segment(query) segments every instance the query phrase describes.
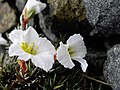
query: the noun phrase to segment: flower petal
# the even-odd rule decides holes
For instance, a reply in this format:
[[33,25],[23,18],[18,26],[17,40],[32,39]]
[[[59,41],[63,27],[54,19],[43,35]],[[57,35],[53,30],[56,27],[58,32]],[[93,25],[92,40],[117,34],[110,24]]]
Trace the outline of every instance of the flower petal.
[[0,45],[8,45],[7,42],[8,41],[3,38],[1,32],[0,34]]
[[86,53],[87,53],[86,49],[82,36],[79,34],[74,34],[74,35],[70,37],[67,41],[67,46],[68,44],[69,48],[71,48],[75,51],[76,55],[76,56],[80,56],[81,58],[85,57]]
[[18,59],[22,60],[27,61],[31,58],[31,55],[26,53],[22,54],[24,55],[19,55]]
[[50,41],[45,38],[40,38],[39,40],[38,49],[38,53],[44,52],[42,53],[46,52],[52,54],[50,55],[54,55],[56,51],[55,48]]
[[86,73],[86,70],[88,66],[88,65],[85,59],[83,59],[80,57],[75,57],[71,59],[78,61],[80,64],[81,62],[81,67],[84,73],[85,71]]
[[41,53],[43,54],[39,54],[31,57],[33,58],[31,59],[35,66],[41,68],[47,72],[52,68],[54,61],[54,57],[48,53]]
[[71,59],[71,58],[68,51],[68,47],[66,46],[61,42],[60,41],[60,45],[57,51],[57,58],[59,62],[60,63],[66,68],[70,68],[70,69],[74,67],[75,66]]
[[33,10],[34,9],[36,13],[37,14],[41,12],[46,6],[46,4],[44,3],[39,2],[41,1],[33,0],[28,0],[26,4],[25,9],[26,7],[28,11],[31,10]]
[[39,38],[39,36],[35,29],[32,27],[30,25],[28,29],[24,31],[24,34],[23,41],[29,44],[33,43],[34,42],[38,42]]
[[11,44],[11,46],[9,48],[9,56],[13,56],[18,55],[16,56],[20,55],[23,55],[24,53],[24,52],[21,48],[19,44],[20,43],[13,43],[15,44]]
[[9,38],[13,43],[17,43],[17,42],[21,43],[22,42],[23,32],[24,31],[20,30],[15,29],[9,34]]

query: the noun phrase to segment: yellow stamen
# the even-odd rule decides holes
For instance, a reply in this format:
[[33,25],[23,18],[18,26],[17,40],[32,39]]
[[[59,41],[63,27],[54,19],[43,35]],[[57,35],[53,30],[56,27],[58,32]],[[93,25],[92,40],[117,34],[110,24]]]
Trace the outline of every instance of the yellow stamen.
[[30,54],[35,55],[36,55],[38,47],[39,46],[35,46],[34,43],[30,44],[26,43],[27,42],[22,42],[21,47],[24,51]]
[[76,56],[76,55],[75,51],[71,48],[68,48],[68,51],[71,57]]

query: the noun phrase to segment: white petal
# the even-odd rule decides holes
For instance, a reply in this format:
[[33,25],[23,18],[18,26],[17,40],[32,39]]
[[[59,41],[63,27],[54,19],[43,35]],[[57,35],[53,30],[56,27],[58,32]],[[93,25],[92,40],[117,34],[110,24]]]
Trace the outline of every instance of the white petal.
[[23,32],[24,31],[20,30],[15,29],[9,34],[9,38],[13,43],[17,43],[17,42],[21,43],[22,42]]
[[52,54],[50,55],[54,55],[56,51],[55,48],[50,41],[45,38],[40,38],[39,41],[38,47],[38,51],[39,53],[46,52]]
[[85,57],[86,53],[87,53],[85,44],[84,43],[82,36],[79,34],[74,34],[73,36],[69,36],[71,37],[67,40],[67,44],[69,47],[70,48],[74,50],[77,56],[80,56],[81,58]]
[[32,56],[32,61],[35,65],[37,67],[41,68],[47,72],[52,68],[54,61],[54,57],[48,53],[43,53],[41,54],[37,54],[39,55]]
[[31,58],[31,55],[26,53],[22,55],[19,55],[18,59],[22,60],[27,61]]
[[81,62],[81,67],[84,73],[85,71],[86,73],[86,70],[88,66],[88,65],[85,59],[83,59],[80,57],[75,57],[71,59],[78,61],[80,64]]
[[0,32],[0,45],[8,45],[7,43],[7,39],[6,41],[2,36]]
[[28,29],[24,31],[24,36],[23,41],[29,44],[33,43],[34,41],[34,43],[37,42],[38,42],[39,36],[35,29],[32,27],[30,25]]
[[15,56],[22,55],[24,54],[24,51],[23,51],[18,43],[13,43],[15,44],[11,44],[11,46],[9,48],[9,56],[14,56],[17,55]]
[[70,68],[70,69],[74,67],[75,66],[71,59],[71,58],[68,51],[68,47],[66,46],[61,42],[60,41],[60,45],[57,51],[57,58],[59,62],[60,63],[66,68]]
[[40,13],[46,6],[46,4],[44,3],[39,2],[41,1],[33,0],[28,0],[26,4],[25,9],[26,7],[28,11],[31,10],[33,10],[33,8],[36,12],[36,14]]

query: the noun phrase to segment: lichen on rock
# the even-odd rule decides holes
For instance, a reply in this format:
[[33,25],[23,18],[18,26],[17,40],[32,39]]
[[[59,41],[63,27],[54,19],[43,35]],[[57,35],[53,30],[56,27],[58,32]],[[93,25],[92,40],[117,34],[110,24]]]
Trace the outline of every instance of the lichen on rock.
[[49,4],[51,10],[51,14],[55,16],[60,19],[64,19],[70,21],[71,20],[75,20],[80,21],[85,19],[86,17],[86,13],[85,8],[83,2],[83,0],[48,0],[48,4]]

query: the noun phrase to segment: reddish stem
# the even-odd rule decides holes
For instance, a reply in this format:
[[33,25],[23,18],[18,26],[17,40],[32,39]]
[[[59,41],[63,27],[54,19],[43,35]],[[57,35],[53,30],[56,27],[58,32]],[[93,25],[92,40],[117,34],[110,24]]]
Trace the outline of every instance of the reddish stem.
[[24,60],[20,60],[19,63],[19,64],[24,72],[25,73],[27,73],[26,62]]
[[54,57],[54,61],[56,61],[56,56],[57,54],[55,52]]
[[23,28],[26,29],[26,26],[29,20],[28,18],[25,18],[23,22]]

